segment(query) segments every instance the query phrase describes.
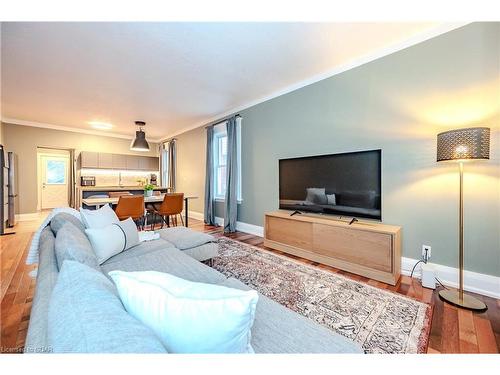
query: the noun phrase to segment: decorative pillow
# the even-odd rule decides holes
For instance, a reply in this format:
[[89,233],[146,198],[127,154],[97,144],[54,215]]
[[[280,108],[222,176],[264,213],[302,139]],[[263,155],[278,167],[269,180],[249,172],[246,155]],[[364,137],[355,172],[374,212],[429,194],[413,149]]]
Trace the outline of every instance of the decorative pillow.
[[330,205],[336,205],[336,198],[335,194],[328,194],[326,195],[327,197],[327,204]]
[[326,189],[324,188],[307,188],[306,191],[307,191],[307,195],[305,200],[312,203],[324,205],[327,204]]
[[126,220],[111,224],[103,228],[95,228],[85,229],[86,234],[98,259],[98,263],[101,264],[113,256],[138,244],[139,242],[139,237],[136,225],[132,218],[125,219]]
[[61,270],[64,260],[74,260],[94,268],[100,269],[97,258],[87,237],[82,231],[69,222],[66,222],[58,232],[55,241],[55,251],[58,269]]
[[65,261],[59,275],[51,297],[48,312],[48,344],[55,353],[67,352],[76,353],[166,353],[165,349],[159,340],[149,328],[139,322],[127,313],[120,300],[114,285],[104,274],[78,262],[70,261]]
[[64,224],[68,222],[72,223],[72,224],[83,232],[84,232],[85,228],[85,227],[81,220],[74,216],[70,214],[66,213],[58,213],[51,219],[50,223],[50,227],[55,236],[56,235],[60,228],[61,229]]
[[114,223],[118,223],[119,220],[114,210],[107,204],[99,209],[95,210],[91,210],[80,208],[80,212],[82,220],[86,228],[103,228]]
[[250,342],[258,295],[256,291],[243,291],[218,285],[198,283],[185,280],[169,274],[152,271],[136,272],[112,271],[108,273],[116,284],[122,302],[129,313],[154,331],[169,352],[178,353],[253,353]]

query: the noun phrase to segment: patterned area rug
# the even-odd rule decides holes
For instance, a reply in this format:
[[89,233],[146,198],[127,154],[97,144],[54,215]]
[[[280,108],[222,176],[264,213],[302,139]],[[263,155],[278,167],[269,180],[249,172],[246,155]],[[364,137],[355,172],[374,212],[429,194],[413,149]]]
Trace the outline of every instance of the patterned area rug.
[[213,259],[212,266],[227,276],[236,278],[264,295],[338,333],[361,344],[366,353],[421,353],[426,351],[430,327],[431,309],[429,305],[403,296],[352,280],[346,277],[299,262],[284,256],[278,255],[259,248],[226,238],[219,238],[219,256]]

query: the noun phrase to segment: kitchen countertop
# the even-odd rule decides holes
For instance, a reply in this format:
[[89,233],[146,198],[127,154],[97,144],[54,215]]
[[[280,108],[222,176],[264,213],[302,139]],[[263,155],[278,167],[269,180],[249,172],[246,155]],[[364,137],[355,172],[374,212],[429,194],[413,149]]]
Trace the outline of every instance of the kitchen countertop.
[[[137,185],[135,186],[78,186],[79,189],[83,191],[117,191],[136,190],[143,190],[145,186]],[[166,187],[155,187],[154,190],[167,189]]]

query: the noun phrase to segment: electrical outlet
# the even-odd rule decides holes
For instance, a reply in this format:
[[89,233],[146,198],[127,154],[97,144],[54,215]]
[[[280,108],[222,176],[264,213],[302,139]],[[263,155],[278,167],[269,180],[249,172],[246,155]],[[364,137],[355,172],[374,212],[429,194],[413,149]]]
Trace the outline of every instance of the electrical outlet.
[[422,245],[422,258],[426,261],[431,258],[431,246],[427,245]]

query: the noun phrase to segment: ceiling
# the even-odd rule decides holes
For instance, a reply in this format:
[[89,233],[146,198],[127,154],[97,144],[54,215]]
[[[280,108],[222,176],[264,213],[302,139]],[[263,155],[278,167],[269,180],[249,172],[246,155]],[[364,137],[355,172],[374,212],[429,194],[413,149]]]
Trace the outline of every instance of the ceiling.
[[145,129],[149,139],[160,139],[203,124],[218,117],[356,65],[395,51],[457,27],[457,25],[430,23],[112,23],[2,23],[2,49],[1,104],[3,121],[42,126],[60,126],[86,132],[92,130],[91,121],[111,123],[113,127],[102,134],[132,136],[135,130],[134,120],[144,120],[147,124]]

